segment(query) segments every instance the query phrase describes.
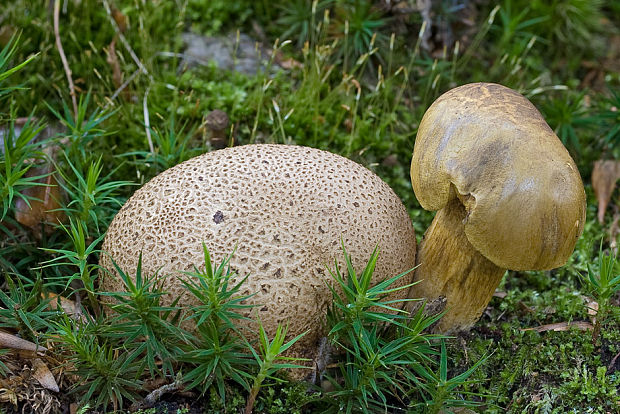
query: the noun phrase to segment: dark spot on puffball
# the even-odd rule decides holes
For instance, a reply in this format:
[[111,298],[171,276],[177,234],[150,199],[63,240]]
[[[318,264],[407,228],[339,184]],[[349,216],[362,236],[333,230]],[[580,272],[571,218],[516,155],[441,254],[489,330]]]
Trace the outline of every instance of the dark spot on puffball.
[[214,215],[213,217],[213,221],[217,224],[222,223],[220,222],[224,221],[224,216],[222,212],[218,210]]

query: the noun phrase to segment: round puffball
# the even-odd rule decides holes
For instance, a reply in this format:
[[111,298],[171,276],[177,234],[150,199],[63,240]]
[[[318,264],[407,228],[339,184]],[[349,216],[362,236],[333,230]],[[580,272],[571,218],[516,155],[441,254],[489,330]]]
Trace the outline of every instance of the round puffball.
[[[209,250],[213,263],[219,263],[235,251],[229,265],[236,272],[235,281],[249,275],[239,294],[254,295],[245,302],[254,306],[243,314],[253,320],[239,322],[256,333],[259,318],[271,338],[279,324],[288,325],[288,339],[310,330],[286,355],[313,358],[317,342],[325,333],[325,316],[333,297],[326,283],[335,283],[327,268],[333,269],[337,259],[344,274],[342,243],[346,248],[358,273],[363,269],[377,245],[380,252],[373,283],[410,270],[415,266],[415,234],[405,207],[390,187],[371,171],[348,159],[325,151],[306,147],[281,145],[248,145],[210,152],[189,160],[161,173],[135,192],[118,213],[109,228],[103,244],[100,265],[110,272],[102,272],[100,289],[104,291],[120,291],[123,285],[117,277],[112,260],[128,275],[135,275],[138,259],[142,252],[142,275],[157,274],[164,278],[163,289],[168,292],[162,301],[164,306],[181,297],[178,303],[190,310],[199,303],[185,288],[179,279],[189,277],[181,273],[204,267],[202,242]],[[398,281],[394,287],[410,284],[412,277],[411,272]],[[407,297],[407,288],[393,294],[392,299]]]

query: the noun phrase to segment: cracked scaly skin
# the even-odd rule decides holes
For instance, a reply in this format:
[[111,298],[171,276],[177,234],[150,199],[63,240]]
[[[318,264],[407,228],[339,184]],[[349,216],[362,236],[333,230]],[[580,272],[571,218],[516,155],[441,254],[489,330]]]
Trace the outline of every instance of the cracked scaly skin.
[[[208,247],[213,262],[218,264],[234,250],[230,264],[240,277],[250,275],[239,293],[246,295],[255,294],[246,302],[257,307],[242,312],[249,318],[260,319],[270,338],[274,336],[278,324],[289,325],[287,340],[309,330],[306,335],[287,352],[289,356],[313,357],[320,337],[326,334],[324,321],[332,296],[327,284],[333,281],[325,266],[333,269],[335,259],[343,265],[341,239],[359,272],[364,267],[377,244],[380,250],[373,283],[412,269],[415,263],[415,234],[405,207],[388,185],[368,169],[341,156],[309,147],[264,144],[242,146],[210,152],[194,158],[161,173],[138,190],[121,209],[110,225],[103,244],[100,265],[115,274],[112,258],[128,275],[134,275],[141,251],[143,274],[171,275],[163,280],[163,289],[171,293],[163,298],[163,307],[180,297],[179,303],[191,309],[198,301],[189,295],[178,278],[185,277],[181,273],[203,265],[202,241]],[[101,290],[118,290],[122,287],[116,278],[102,273]],[[241,319],[240,324],[256,334],[257,323]],[[403,286],[411,282],[411,272],[392,287]],[[391,299],[406,298],[407,288],[392,294]]]

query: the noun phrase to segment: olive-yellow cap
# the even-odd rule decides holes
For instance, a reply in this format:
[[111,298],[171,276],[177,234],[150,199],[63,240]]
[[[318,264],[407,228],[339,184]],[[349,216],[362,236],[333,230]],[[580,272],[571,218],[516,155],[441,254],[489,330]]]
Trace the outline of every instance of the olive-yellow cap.
[[521,94],[501,85],[488,83],[473,83],[450,90],[434,102],[424,115],[417,134],[411,167],[412,186],[419,202],[426,210],[440,210],[451,200],[458,197],[465,208],[464,231],[470,243],[484,256],[500,268],[518,270],[549,269],[562,266],[571,254],[584,226],[585,216],[585,193],[577,167],[566,149],[531,102]]

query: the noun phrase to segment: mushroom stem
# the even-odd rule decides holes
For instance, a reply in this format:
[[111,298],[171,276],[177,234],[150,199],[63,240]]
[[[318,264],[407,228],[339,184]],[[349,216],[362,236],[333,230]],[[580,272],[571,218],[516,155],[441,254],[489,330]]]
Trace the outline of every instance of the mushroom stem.
[[482,255],[471,245],[466,236],[463,223],[466,217],[466,210],[456,197],[442,209],[438,211],[431,225],[427,230],[421,243],[416,260],[417,267],[414,274],[414,280],[419,282],[410,289],[409,298],[425,298],[430,303],[443,297],[445,298],[447,311],[434,330],[441,332],[450,332],[468,329],[477,321],[486,307],[506,270],[497,266]]

